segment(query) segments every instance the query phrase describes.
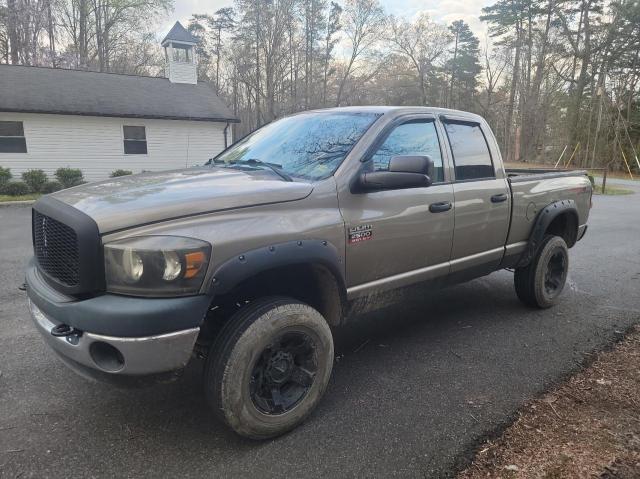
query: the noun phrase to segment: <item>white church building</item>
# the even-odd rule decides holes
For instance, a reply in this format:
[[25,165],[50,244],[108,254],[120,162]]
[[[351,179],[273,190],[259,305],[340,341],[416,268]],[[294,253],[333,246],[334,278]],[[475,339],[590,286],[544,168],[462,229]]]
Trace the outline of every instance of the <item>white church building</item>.
[[15,179],[28,169],[43,169],[51,178],[57,167],[81,168],[86,180],[104,179],[117,168],[135,172],[180,168],[203,164],[231,143],[231,124],[238,121],[217,96],[209,84],[197,81],[196,39],[178,21],[162,42],[166,60],[166,78],[0,64],[0,167],[10,168]]

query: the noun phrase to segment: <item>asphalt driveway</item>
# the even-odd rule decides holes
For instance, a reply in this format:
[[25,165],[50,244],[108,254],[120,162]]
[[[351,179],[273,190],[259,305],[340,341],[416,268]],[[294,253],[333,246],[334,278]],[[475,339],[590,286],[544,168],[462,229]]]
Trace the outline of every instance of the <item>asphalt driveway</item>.
[[421,295],[363,317],[338,333],[334,376],[321,406],[303,426],[280,439],[259,443],[240,439],[216,422],[201,397],[200,364],[193,364],[179,382],[138,390],[118,390],[74,376],[45,347],[31,323],[25,305],[25,295],[18,290],[24,265],[30,253],[29,208],[0,206],[0,477],[335,477],[445,477],[466,460],[477,442],[508,422],[523,403],[575,370],[593,351],[605,346],[640,319],[640,188],[634,196],[596,197],[588,234],[571,252],[571,274],[560,305],[546,312],[527,309],[516,300],[511,273],[505,271],[425,297]]

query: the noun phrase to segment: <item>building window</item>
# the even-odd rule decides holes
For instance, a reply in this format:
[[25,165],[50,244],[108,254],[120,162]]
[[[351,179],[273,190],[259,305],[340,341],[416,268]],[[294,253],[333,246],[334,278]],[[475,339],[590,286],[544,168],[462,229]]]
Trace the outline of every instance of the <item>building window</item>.
[[124,154],[147,154],[147,145],[145,127],[143,126],[123,126],[124,142]]
[[26,140],[24,134],[23,122],[19,121],[0,121],[0,153],[27,153]]

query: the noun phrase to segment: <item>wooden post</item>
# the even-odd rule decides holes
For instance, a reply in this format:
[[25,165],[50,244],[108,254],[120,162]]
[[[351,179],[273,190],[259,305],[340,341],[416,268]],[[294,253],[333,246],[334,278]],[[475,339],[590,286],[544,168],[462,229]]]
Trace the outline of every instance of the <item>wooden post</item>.
[[571,163],[577,151],[580,146],[580,142],[578,142],[575,147],[571,156],[564,166],[564,168],[567,168]]
[[627,169],[631,179],[633,179],[633,175],[632,175],[630,167],[623,149],[621,144],[619,142],[620,146],[622,155],[625,162],[625,164],[627,167]]
[[602,185],[602,193],[603,195],[606,194],[605,187],[606,189],[606,184],[608,168],[608,164],[607,164],[604,169]]
[[565,145],[564,149],[563,149],[561,154],[554,166],[554,169],[558,167],[558,165],[561,161],[568,147],[568,145]]

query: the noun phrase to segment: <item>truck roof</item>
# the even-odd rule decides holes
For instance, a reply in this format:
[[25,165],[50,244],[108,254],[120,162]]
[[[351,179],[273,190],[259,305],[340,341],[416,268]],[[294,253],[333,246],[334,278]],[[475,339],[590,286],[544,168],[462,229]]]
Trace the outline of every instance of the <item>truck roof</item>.
[[387,114],[398,115],[414,113],[427,113],[437,115],[448,115],[462,116],[479,121],[483,118],[476,114],[459,110],[426,106],[381,106],[355,106],[337,107],[321,109],[311,110],[313,112],[340,112],[363,113],[374,113],[386,115]]

